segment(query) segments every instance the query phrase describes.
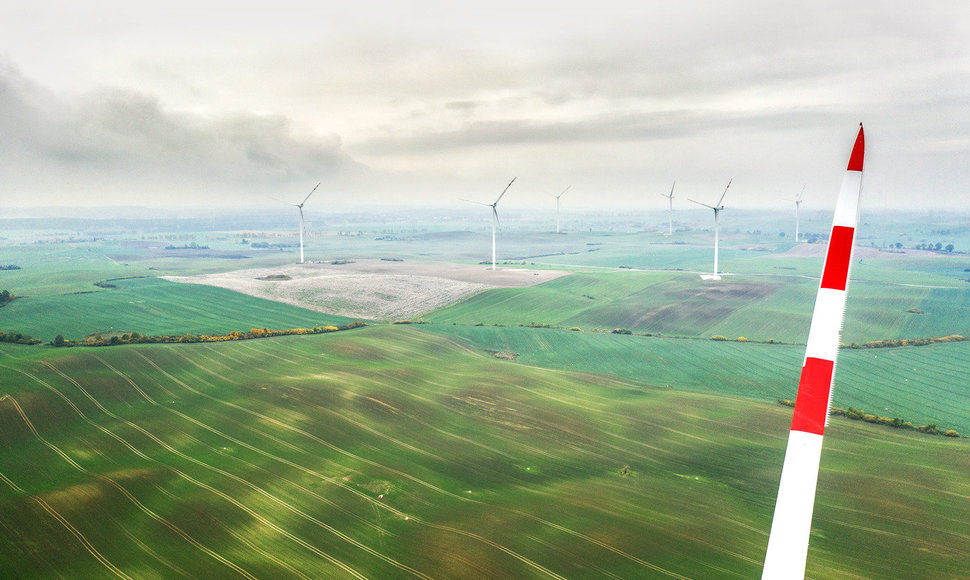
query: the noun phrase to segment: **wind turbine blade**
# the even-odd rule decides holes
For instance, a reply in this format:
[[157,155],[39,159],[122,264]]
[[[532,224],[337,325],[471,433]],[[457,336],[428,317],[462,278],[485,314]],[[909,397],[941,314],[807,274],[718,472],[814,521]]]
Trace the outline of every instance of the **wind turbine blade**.
[[299,205],[302,207],[310,197],[316,190],[319,187],[320,183],[316,184],[316,185]]
[[676,182],[674,179],[670,193],[667,197],[671,199],[675,198],[674,197],[673,193]]
[[796,199],[797,202],[801,202],[803,201],[803,197],[806,186],[803,186],[803,187],[798,196]]
[[501,227],[501,223],[498,216],[496,207],[493,204],[492,208],[493,212],[493,216],[498,227]]
[[692,199],[688,198],[688,201],[690,201],[697,204],[708,208],[713,210],[716,207],[705,204]]
[[561,193],[555,196],[557,199],[561,198],[561,196],[569,190],[571,186],[567,186]]
[[720,207],[727,192],[727,191],[731,184],[733,180],[733,178],[731,178],[728,183],[721,197],[716,205],[716,207]]
[[505,194],[516,178],[514,176],[513,178],[503,191],[496,200],[495,203],[496,205],[499,201]]
[[790,431],[766,553],[762,579],[802,578],[805,574],[823,438],[832,398],[832,388],[846,303],[846,292],[859,213],[859,200],[862,187],[864,151],[864,135],[861,125],[850,156],[835,209],[830,236],[806,346],[806,352],[798,386]]

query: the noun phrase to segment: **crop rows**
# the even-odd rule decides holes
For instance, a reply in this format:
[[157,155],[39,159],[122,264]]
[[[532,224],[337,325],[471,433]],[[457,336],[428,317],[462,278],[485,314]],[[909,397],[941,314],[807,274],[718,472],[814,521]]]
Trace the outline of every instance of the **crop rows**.
[[216,334],[234,330],[245,331],[251,328],[298,328],[329,324],[345,324],[348,319],[260,299],[221,289],[206,286],[177,284],[158,279],[112,280],[117,287],[89,294],[40,297],[17,300],[5,307],[1,330],[22,332],[48,341],[60,334],[69,339],[81,339],[88,335],[138,332],[144,335],[174,335],[207,333]]
[[[462,339],[482,350],[516,353],[520,362],[555,368],[600,373],[643,383],[771,401],[778,399],[794,399],[804,352],[804,346],[634,336],[547,329],[430,325],[423,328]],[[970,434],[970,395],[964,379],[970,372],[970,343],[949,343],[896,349],[844,349],[840,355],[833,402],[833,406],[861,408],[877,415],[902,418],[918,425],[934,422],[943,427]]]
[[[215,344],[130,346],[102,349],[36,351],[1,344],[0,457],[0,575],[98,576],[387,577],[509,576],[526,577],[649,576],[662,577],[749,577],[759,569],[788,421],[785,408],[729,398],[685,394],[589,375],[529,367],[483,357],[460,343],[416,328],[384,327],[330,335]],[[822,491],[822,499],[836,507],[820,509],[819,528],[828,538],[813,544],[812,577],[838,577],[845,569],[872,576],[908,570],[900,562],[924,546],[968,555],[970,539],[954,539],[938,515],[943,508],[965,514],[966,506],[951,506],[932,470],[916,481],[937,506],[920,504],[903,484],[904,505],[928,511],[906,525],[872,516],[876,508],[853,502],[846,518],[837,493]],[[851,550],[884,532],[910,538],[876,562]],[[858,478],[879,490],[878,471],[839,468],[828,472],[834,487]],[[966,462],[961,441],[938,449],[938,464]],[[955,570],[947,557],[922,557],[921,567],[945,577]],[[928,462],[922,443],[907,441],[901,461]],[[874,459],[899,453],[891,442],[868,445]],[[963,473],[944,488],[966,495],[969,484]],[[862,449],[846,437],[835,445],[854,455]],[[847,422],[839,428],[865,434],[872,431]],[[875,533],[852,527],[863,519]]]

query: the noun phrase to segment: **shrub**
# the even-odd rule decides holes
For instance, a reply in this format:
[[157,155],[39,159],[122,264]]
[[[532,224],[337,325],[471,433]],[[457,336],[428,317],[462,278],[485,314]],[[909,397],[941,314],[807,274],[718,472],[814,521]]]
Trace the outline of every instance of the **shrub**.
[[710,337],[710,340],[719,341],[724,341],[728,340],[727,338],[721,335],[714,335]]
[[633,333],[628,329],[622,328],[616,328],[611,331],[613,334],[617,334],[630,335]]
[[747,342],[748,340],[746,337],[740,336],[737,338],[737,342]]

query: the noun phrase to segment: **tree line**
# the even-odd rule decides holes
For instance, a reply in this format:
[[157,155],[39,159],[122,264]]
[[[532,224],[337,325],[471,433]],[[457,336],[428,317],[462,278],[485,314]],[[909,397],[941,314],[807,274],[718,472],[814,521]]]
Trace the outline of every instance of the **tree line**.
[[[850,407],[846,409],[831,407],[829,414],[833,416],[843,416],[853,420],[860,420],[870,423],[877,424],[899,429],[912,430],[931,435],[938,435],[950,437],[960,437],[960,435],[956,430],[950,429],[939,429],[935,423],[930,423],[925,425],[917,426],[910,422],[900,418],[890,418],[867,413],[863,410]],[[784,406],[795,407],[795,402],[785,399],[778,399],[778,403]]]
[[366,326],[365,322],[355,321],[355,322],[339,326],[328,325],[309,328],[277,329],[261,329],[253,328],[246,332],[234,331],[224,334],[202,334],[166,335],[149,336],[135,332],[107,337],[100,335],[94,335],[81,340],[67,340],[59,333],[49,344],[55,347],[102,346],[113,346],[127,344],[148,344],[199,343],[235,341],[284,336],[321,334],[346,330]]
[[40,339],[36,339],[28,335],[13,332],[7,333],[3,331],[0,331],[0,342],[34,345],[43,343]]
[[964,336],[955,334],[942,337],[928,337],[909,339],[895,339],[875,341],[871,341],[859,344],[854,342],[848,345],[842,345],[846,348],[856,349],[889,348],[898,347],[919,346],[931,344],[953,342],[960,342],[970,340]]

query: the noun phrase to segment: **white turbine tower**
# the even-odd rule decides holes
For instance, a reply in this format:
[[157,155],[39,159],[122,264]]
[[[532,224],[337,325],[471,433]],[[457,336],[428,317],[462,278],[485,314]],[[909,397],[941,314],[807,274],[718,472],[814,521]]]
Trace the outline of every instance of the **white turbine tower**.
[[290,204],[297,207],[299,211],[299,230],[300,252],[300,264],[304,263],[304,222],[303,207],[306,202],[319,186],[319,182],[304,199],[300,204]]
[[804,185],[801,191],[794,201],[796,208],[795,239],[796,244],[800,241],[799,236],[799,216],[800,204],[802,204],[805,187]]
[[560,232],[560,199],[565,192],[572,186],[568,186],[559,194],[554,196],[557,202],[556,207],[557,207],[556,220],[556,233],[559,234]]
[[728,183],[717,204],[712,206],[690,199],[688,200],[703,206],[714,210],[715,231],[714,254],[714,271],[712,277],[702,276],[703,279],[720,280],[718,265],[719,235],[719,214],[724,208],[722,203],[727,191],[733,181],[733,177]]
[[669,194],[659,194],[663,197],[667,198],[669,203],[668,212],[668,219],[669,220],[667,237],[672,235],[672,201],[674,198],[673,192],[676,181],[674,181],[671,190]]
[[492,208],[492,264],[491,268],[494,272],[496,268],[496,229],[499,223],[497,211],[497,205],[512,184],[516,180],[515,176],[492,204],[470,200],[463,200],[482,205],[488,206]]

